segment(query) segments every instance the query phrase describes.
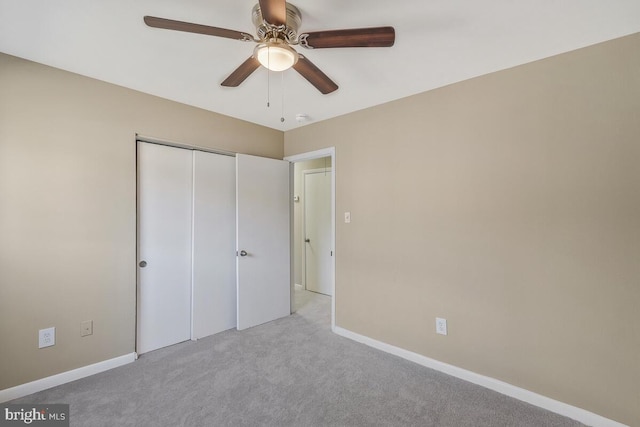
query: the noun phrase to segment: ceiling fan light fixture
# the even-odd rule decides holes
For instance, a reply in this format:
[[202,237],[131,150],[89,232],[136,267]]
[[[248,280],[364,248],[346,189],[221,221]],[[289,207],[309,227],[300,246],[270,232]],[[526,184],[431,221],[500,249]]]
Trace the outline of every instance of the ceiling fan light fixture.
[[254,50],[254,55],[261,65],[272,71],[284,71],[295,65],[299,57],[298,53],[285,42],[278,39],[273,39],[263,43],[258,44]]

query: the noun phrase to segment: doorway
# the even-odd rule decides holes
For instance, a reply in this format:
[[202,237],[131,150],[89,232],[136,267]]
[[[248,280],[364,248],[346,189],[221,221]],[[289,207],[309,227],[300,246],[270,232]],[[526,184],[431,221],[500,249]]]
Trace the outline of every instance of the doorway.
[[[333,252],[331,237],[331,170],[328,166],[323,169],[310,169],[302,170],[302,186],[294,191],[302,191],[298,201],[301,205],[301,215],[302,253],[301,260],[301,286],[306,290],[326,295],[332,297],[331,275],[331,259]],[[317,161],[328,163],[331,159],[324,158]],[[309,162],[302,162],[295,165],[302,167]]]
[[[291,196],[293,203],[293,276],[295,285],[292,289],[292,312],[297,311],[293,304],[296,292],[314,292],[326,295],[331,299],[331,330],[335,328],[335,301],[336,297],[335,282],[335,169],[335,150],[334,147],[287,157],[284,159],[294,164],[294,177]],[[326,223],[315,230],[307,229],[308,224],[305,220],[305,209],[312,215],[320,215],[327,219],[319,221]],[[326,201],[307,199],[306,195],[308,191],[315,192],[318,197]],[[329,194],[322,196],[323,191]],[[313,255],[323,255],[317,258]]]

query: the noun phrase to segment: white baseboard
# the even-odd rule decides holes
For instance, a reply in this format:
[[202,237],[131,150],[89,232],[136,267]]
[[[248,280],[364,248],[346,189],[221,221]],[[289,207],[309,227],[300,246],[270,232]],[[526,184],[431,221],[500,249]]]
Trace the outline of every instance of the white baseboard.
[[114,368],[133,362],[137,357],[135,352],[93,364],[69,371],[58,374],[6,389],[0,391],[0,403],[26,396],[41,391],[60,385],[86,377]]
[[424,356],[353,332],[337,326],[332,329],[336,334],[353,340],[424,366],[447,374],[484,387],[572,419],[594,427],[629,427],[625,425],[580,408],[572,406],[496,379],[479,374],[451,365]]
[[294,286],[296,290],[303,290],[304,288],[301,284],[297,284],[297,282]]

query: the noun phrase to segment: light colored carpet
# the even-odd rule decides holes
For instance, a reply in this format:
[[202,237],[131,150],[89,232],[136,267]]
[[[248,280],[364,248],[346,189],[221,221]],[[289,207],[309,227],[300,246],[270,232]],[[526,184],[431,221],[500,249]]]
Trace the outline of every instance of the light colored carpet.
[[582,426],[582,424],[483,388],[426,368],[333,334],[329,328],[330,298],[304,291],[296,291],[297,314],[241,332],[231,330],[194,342],[183,343],[143,355],[134,363],[16,400],[11,403],[70,403],[71,426],[372,426],[519,426]]

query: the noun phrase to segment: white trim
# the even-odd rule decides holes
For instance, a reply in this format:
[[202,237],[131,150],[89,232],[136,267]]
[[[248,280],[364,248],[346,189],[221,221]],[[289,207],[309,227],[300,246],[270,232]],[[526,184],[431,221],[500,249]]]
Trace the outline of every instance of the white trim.
[[334,325],[333,330],[336,334],[350,339],[421,365],[447,374],[492,390],[550,411],[578,421],[592,427],[629,427],[623,424],[588,411],[535,393],[502,381],[435,360],[427,357],[356,333]]
[[[332,159],[335,154],[335,147],[330,147],[328,148],[322,149],[314,151],[285,157],[284,160],[294,163],[302,161],[311,160],[319,158],[332,156]],[[332,162],[332,168],[334,165]]]
[[136,352],[128,354],[72,370],[6,389],[0,391],[0,402],[4,402],[19,398],[57,386],[67,383],[105,371],[134,362],[137,357]]
[[[336,243],[336,200],[337,196],[336,189],[336,176],[337,172],[336,161],[336,151],[335,146],[314,151],[285,157],[284,160],[293,163],[327,157],[331,157],[332,178],[331,187],[331,210],[332,222],[331,231],[332,235],[331,240],[331,245],[333,249],[333,255],[331,261],[331,265],[332,271],[331,275],[332,279],[331,314],[331,329],[335,330],[336,310],[336,278],[335,274],[336,256],[337,252]],[[293,200],[293,185],[290,186],[290,200]],[[293,216],[291,222],[293,227]]]
[[196,190],[195,185],[196,175],[196,158],[195,151],[192,151],[192,177],[191,212],[191,253],[190,296],[190,337],[191,341],[197,341],[197,337],[195,336],[194,315],[194,310],[195,302],[194,297],[195,277],[194,273],[195,261],[194,252],[195,254],[195,208],[196,196],[195,192]]

